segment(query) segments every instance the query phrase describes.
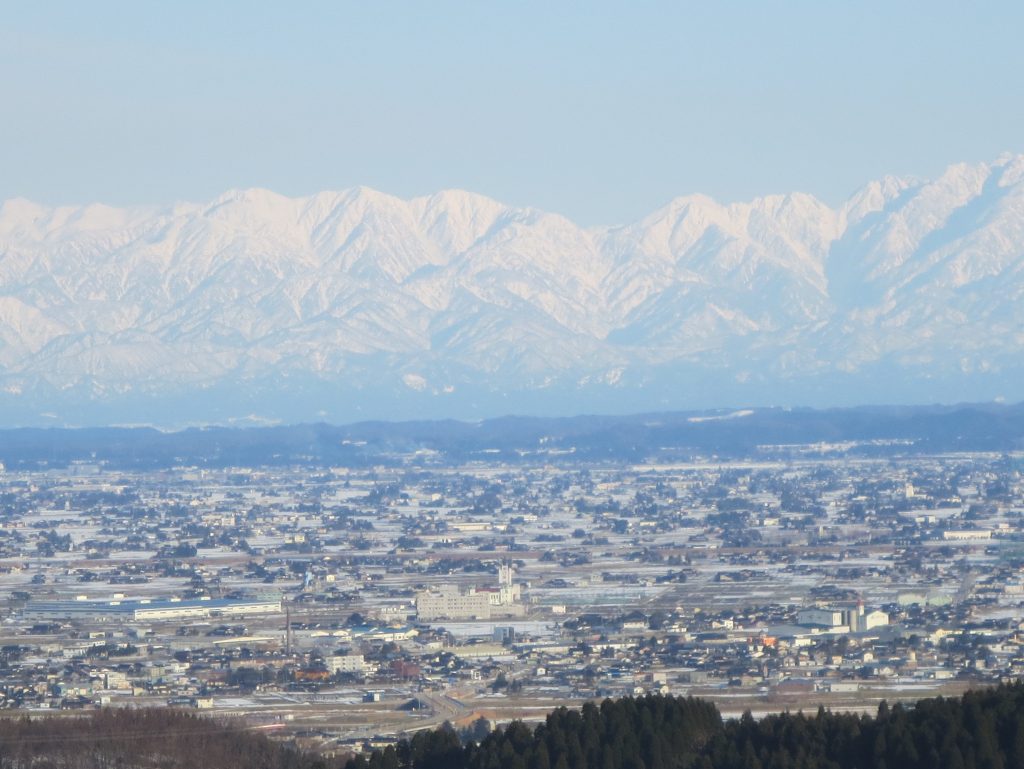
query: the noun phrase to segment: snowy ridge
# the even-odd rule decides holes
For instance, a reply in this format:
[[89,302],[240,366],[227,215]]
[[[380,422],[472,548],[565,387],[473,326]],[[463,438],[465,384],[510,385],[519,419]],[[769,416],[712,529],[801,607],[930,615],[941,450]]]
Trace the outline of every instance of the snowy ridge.
[[[990,164],[954,165],[935,181],[888,178],[867,185],[836,211],[806,194],[777,195],[725,206],[699,194],[681,198],[626,226],[584,228],[557,214],[508,206],[471,192],[447,191],[407,201],[363,187],[291,199],[263,189],[231,191],[208,203],[120,209],[102,205],[50,208],[19,199],[0,205],[0,388],[5,418],[36,421],[33,410],[53,410],[89,421],[92,408],[180,400],[174,420],[217,419],[224,406],[203,405],[203,393],[246,393],[245,409],[292,418],[395,416],[385,404],[400,394],[443,402],[434,412],[454,415],[548,408],[636,410],[637,396],[654,399],[643,407],[724,405],[726,401],[843,403],[906,399],[916,387],[921,399],[1024,398],[1019,376],[1024,348],[1024,157],[1007,155]],[[296,405],[294,393],[318,393]]]

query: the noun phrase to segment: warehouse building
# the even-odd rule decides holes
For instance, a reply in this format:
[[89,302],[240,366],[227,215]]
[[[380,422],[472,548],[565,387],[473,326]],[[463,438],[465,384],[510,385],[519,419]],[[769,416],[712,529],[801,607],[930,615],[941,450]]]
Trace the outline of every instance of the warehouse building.
[[177,599],[155,600],[142,599],[134,601],[60,600],[53,601],[34,600],[27,603],[23,611],[24,619],[58,619],[100,622],[125,621],[151,621],[222,617],[235,617],[278,613],[282,612],[280,599],[195,599],[183,600]]

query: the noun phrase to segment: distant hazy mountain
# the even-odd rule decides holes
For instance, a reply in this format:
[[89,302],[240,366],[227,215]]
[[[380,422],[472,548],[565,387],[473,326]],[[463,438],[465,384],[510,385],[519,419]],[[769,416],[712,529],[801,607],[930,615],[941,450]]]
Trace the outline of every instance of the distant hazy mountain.
[[[181,466],[354,466],[463,464],[469,462],[562,465],[615,462],[687,462],[699,458],[806,459],[810,458],[899,457],[956,452],[1020,452],[1024,445],[1024,406],[988,403],[947,406],[875,406],[831,409],[769,408],[650,413],[620,416],[526,417],[509,416],[482,420],[367,421],[342,426],[319,423],[257,427],[205,427],[163,432],[150,427],[0,428],[0,463],[9,470],[67,466],[71,462],[151,469]],[[1021,468],[1022,459],[1006,459]]]
[[1024,398],[1024,156],[1004,156],[992,164],[952,166],[936,181],[889,178],[868,184],[837,211],[802,193],[725,206],[701,195],[677,199],[642,220],[623,226],[584,228],[559,215],[505,205],[468,192],[448,191],[407,201],[364,188],[291,199],[263,190],[232,191],[209,203],[121,209],[101,205],[49,208],[18,199],[0,206],[0,418],[7,424],[285,420],[384,418],[696,408],[751,403],[831,405]]

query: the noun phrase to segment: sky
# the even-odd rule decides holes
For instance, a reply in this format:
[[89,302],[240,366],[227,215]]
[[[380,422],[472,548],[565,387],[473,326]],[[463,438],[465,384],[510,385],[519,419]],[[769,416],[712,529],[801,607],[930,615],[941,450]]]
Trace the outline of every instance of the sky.
[[292,196],[362,185],[408,197],[456,187],[561,213],[587,225],[630,222],[679,195],[701,192],[728,203],[774,192],[805,191],[835,205],[867,181],[888,174],[934,177],[952,162],[992,160],[1004,151],[1024,152],[1024,45],[1024,3],[1012,2],[646,2],[301,2],[41,2],[4,2],[0,33],[0,199],[23,197],[49,204],[104,202],[117,205],[211,199],[228,189],[258,186]]

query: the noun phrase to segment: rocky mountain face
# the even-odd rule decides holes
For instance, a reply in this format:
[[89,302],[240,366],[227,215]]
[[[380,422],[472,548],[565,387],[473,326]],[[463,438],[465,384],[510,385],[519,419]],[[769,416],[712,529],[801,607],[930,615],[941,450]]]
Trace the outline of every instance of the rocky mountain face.
[[679,198],[639,221],[624,226],[585,228],[553,213],[508,206],[468,192],[448,191],[408,201],[363,188],[291,199],[263,190],[232,191],[209,203],[121,209],[98,205],[50,208],[15,199],[0,206],[0,417],[9,424],[232,421],[485,416],[507,412],[568,413],[763,404],[838,405],[871,402],[920,402],[1024,397],[1024,156],[1005,156],[990,164],[955,165],[933,181],[888,178],[868,184],[837,210],[803,193],[723,205],[701,195]]

